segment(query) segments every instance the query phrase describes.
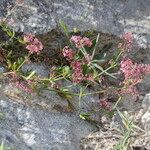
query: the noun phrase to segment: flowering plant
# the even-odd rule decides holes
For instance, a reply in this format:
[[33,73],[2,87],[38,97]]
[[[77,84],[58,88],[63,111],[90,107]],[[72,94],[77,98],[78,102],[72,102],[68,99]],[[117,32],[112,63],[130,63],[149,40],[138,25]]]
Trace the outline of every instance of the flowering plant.
[[[116,49],[113,55],[107,55],[105,50],[103,55],[101,52],[100,54],[104,57],[99,57],[99,52],[96,51],[99,39],[99,34],[96,39],[90,40],[89,38],[78,35],[74,35],[70,37],[70,46],[67,45],[63,48],[62,53],[63,56],[66,60],[68,62],[66,67],[64,66],[61,70],[68,68],[68,73],[65,77],[71,80],[75,84],[82,84],[86,86],[92,85],[99,85],[99,89],[100,89],[99,93],[102,93],[102,90],[105,89],[103,92],[106,95],[112,94],[116,95],[120,98],[125,94],[130,94],[136,99],[140,94],[136,86],[143,80],[146,75],[150,74],[150,64],[139,64],[132,61],[129,54],[132,50],[133,40],[133,35],[129,32],[125,32],[121,38],[122,40],[118,45],[118,49]],[[110,97],[106,96],[105,101],[101,100],[100,105],[102,107],[108,106],[105,108],[108,110],[109,103],[107,99]],[[116,80],[114,81],[119,81],[119,84],[110,85],[111,79]]]
[[[132,52],[133,47],[132,47],[134,38],[131,32],[124,33],[118,43],[116,43],[117,46],[112,48],[113,43],[110,43],[100,48],[100,34],[94,37],[79,33],[75,28],[73,33],[68,32],[67,26],[62,22],[60,22],[66,36],[66,42],[60,50],[60,60],[59,65],[53,64],[50,68],[49,75],[46,77],[42,77],[33,70],[25,72],[21,70],[26,63],[29,67],[35,55],[39,59],[44,48],[44,46],[38,37],[32,34],[27,34],[19,35],[9,28],[8,23],[13,23],[13,19],[9,20],[9,16],[12,11],[10,9],[9,12],[5,19],[0,20],[0,28],[6,33],[7,39],[3,41],[0,41],[0,65],[2,64],[7,68],[7,72],[1,73],[0,77],[6,76],[9,81],[14,83],[15,87],[24,93],[26,92],[28,96],[35,94],[42,95],[42,92],[46,90],[53,91],[66,100],[68,105],[61,107],[55,105],[53,108],[60,111],[71,112],[76,109],[78,115],[79,113],[80,118],[93,123],[98,127],[101,125],[102,113],[107,114],[111,117],[114,115],[114,111],[117,111],[121,119],[123,124],[126,129],[123,131],[121,127],[120,133],[125,136],[123,138],[116,147],[116,149],[124,149],[125,144],[129,145],[129,139],[134,128],[138,128],[121,113],[117,107],[118,103],[123,99],[124,95],[131,94],[136,101],[140,94],[136,86],[143,80],[146,75],[150,74],[150,64],[141,64],[134,62],[131,58],[130,52]],[[16,4],[12,9],[12,10],[18,5],[22,5],[26,1],[16,0]],[[16,48],[12,48],[16,43],[20,53],[16,53]],[[94,95],[96,100],[91,99],[88,95]],[[74,108],[74,101],[77,101],[77,106]],[[51,58],[45,56],[46,61],[50,60]],[[98,119],[93,118],[98,115]],[[86,110],[83,105],[86,105]],[[20,93],[16,95],[19,96]]]
[[104,57],[103,59],[96,59],[94,58],[98,55],[96,53],[95,55],[96,49],[96,48],[99,38],[99,34],[96,39],[96,43],[93,47],[93,51],[88,53],[86,49],[87,47],[92,49],[92,46],[94,42],[89,39],[90,38],[78,36],[73,36],[70,38],[70,42],[74,44],[76,49],[72,49],[66,45],[63,49],[62,53],[64,57],[68,61],[70,68],[71,71],[72,69],[72,73],[71,77],[73,82],[76,83],[80,83],[84,81],[89,81],[93,82],[98,81],[100,76],[104,74],[108,75],[114,78],[116,77],[111,74],[112,73],[108,73],[108,69],[109,70],[115,67],[116,67],[117,64],[115,62],[111,64],[107,70],[104,69],[98,64],[101,63],[104,61]]
[[[88,94],[100,94],[100,99],[99,107],[111,111],[112,109],[109,103],[109,94],[117,95],[119,101],[121,96],[126,93],[131,94],[136,98],[140,95],[136,87],[137,84],[141,82],[145,75],[150,74],[150,65],[142,64],[138,64],[135,62],[133,62],[129,56],[129,53],[132,51],[133,37],[132,33],[128,32],[123,34],[122,39],[117,48],[111,50],[111,45],[106,46],[102,49],[99,48],[99,43],[100,35],[98,34],[95,38],[91,39],[89,37],[77,34],[77,33],[72,34],[66,33],[69,42],[61,49],[61,57],[63,57],[64,61],[60,66],[56,67],[52,67],[51,72],[48,78],[43,78],[36,75],[35,71],[31,71],[26,73],[26,74],[21,71],[23,64],[30,63],[32,55],[40,55],[44,47],[42,43],[35,35],[29,34],[25,34],[21,37],[15,36],[15,32],[10,29],[3,21],[0,25],[10,38],[12,40],[14,39],[23,45],[24,48],[26,48],[26,55],[18,58],[19,59],[12,59],[13,55],[12,51],[8,52],[6,57],[6,61],[9,72],[3,74],[6,75],[11,74],[13,78],[19,79],[19,82],[16,82],[16,86],[19,88],[24,89],[24,91],[31,93],[38,89],[45,88],[57,91],[59,95],[63,96],[67,99],[69,99],[74,95],[79,95],[79,102],[83,96],[88,95],[82,92],[83,85],[85,88],[98,86],[98,90]],[[80,93],[73,93],[67,88],[62,87],[58,82],[64,80],[70,80],[73,84],[70,86],[76,85],[81,87]],[[68,27],[64,26],[65,31],[67,32],[67,28]],[[24,80],[21,83],[20,80]],[[119,84],[116,82],[119,81]],[[30,88],[30,84],[32,85]]]

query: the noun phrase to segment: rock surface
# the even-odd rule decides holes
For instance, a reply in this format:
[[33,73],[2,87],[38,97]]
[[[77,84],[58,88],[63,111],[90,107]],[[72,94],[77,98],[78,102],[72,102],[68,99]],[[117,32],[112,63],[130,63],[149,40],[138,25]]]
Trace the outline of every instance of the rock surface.
[[[30,94],[23,91],[24,90],[16,88],[15,81],[8,84],[5,80],[1,80],[0,87],[0,114],[3,113],[2,117],[0,121],[0,142],[4,142],[8,146],[17,150],[23,149],[24,150],[42,150],[40,149],[49,150],[54,150],[52,149],[61,150],[79,150],[79,143],[82,138],[93,132],[98,129],[93,125],[80,119],[79,116],[80,110],[77,110],[77,113],[64,112],[64,109],[68,107],[68,103],[65,98],[61,97],[56,92],[52,91],[45,91],[41,93],[35,94]],[[87,110],[98,98],[92,95],[91,95],[83,98],[84,99],[80,103],[83,111]],[[21,71],[25,71],[32,68],[33,70],[37,71],[37,74],[45,77],[48,75],[44,73],[47,69],[42,65],[38,66],[39,64],[31,64],[31,67],[24,66],[24,69]],[[78,97],[74,97],[73,100],[75,109],[77,109],[79,104]],[[79,92],[80,90],[77,86],[70,89],[73,92]],[[83,105],[83,101],[85,101],[89,104],[89,107]],[[67,86],[71,84],[70,82],[62,83]]]
[[146,94],[142,102],[142,107],[148,109],[150,109],[150,93],[149,93],[147,94]]
[[3,118],[1,118],[0,123],[0,141],[2,141],[8,146],[16,150],[55,150],[78,150],[79,148],[79,143],[80,139],[87,135],[95,130],[95,128],[91,125],[84,121],[79,119],[78,117],[72,114],[56,113],[52,113],[45,111],[41,109],[34,109],[18,103],[14,102],[8,98],[6,97],[2,97],[1,95],[0,104],[0,112],[3,113]]
[[[48,110],[52,112],[56,112],[55,109],[57,110],[57,107],[64,109],[68,107],[68,102],[65,97],[66,96],[60,96],[56,91],[43,89],[41,88],[39,92],[39,90],[32,93],[23,91],[23,88],[16,86],[16,82],[15,81],[10,83],[4,82],[1,85],[0,91],[4,94],[11,98],[13,97],[14,98],[15,96],[15,101],[18,101],[25,104],[31,105],[34,107],[38,105],[38,106],[43,107]],[[94,90],[78,85],[72,84],[72,82],[68,80],[61,80],[56,83],[62,88],[66,87],[67,91],[68,89],[68,95],[70,91],[70,95],[71,93],[69,100],[71,103],[74,109],[77,113],[83,113],[91,111],[93,112],[92,109],[98,107],[99,101],[99,95],[97,94],[91,94],[86,96],[82,96],[81,100],[79,100],[79,95],[81,88],[84,92],[81,94],[94,93]],[[45,66],[44,64],[40,63],[29,63],[31,64],[26,64],[22,66],[21,70],[24,74],[28,71],[35,71],[37,76],[41,78],[48,78],[50,73],[51,67]],[[23,81],[23,85],[27,87],[27,86]],[[72,95],[75,94],[77,95]]]
[[[75,26],[81,30],[95,30],[112,34],[119,36],[125,31],[129,31],[133,32],[140,46],[145,47],[150,47],[150,29],[149,25],[150,19],[150,0],[111,0],[113,1],[107,0],[49,0],[25,0],[23,5],[19,4],[19,8],[18,6],[9,17],[9,19],[13,19],[13,25],[11,21],[11,25],[15,27],[15,29],[24,32],[41,33],[45,33],[57,27],[59,21],[62,20],[69,25],[70,29],[73,29]],[[14,4],[14,0],[1,0],[0,3],[1,6],[0,11],[1,18],[6,13],[7,3]]]
[[6,70],[7,69],[0,64],[0,73],[4,73]]
[[[24,4],[19,4],[8,18],[10,24],[16,31],[40,34],[46,33],[58,27],[60,20],[63,20],[69,27],[70,32],[75,27],[76,27],[83,31],[94,30],[120,36],[125,31],[129,31],[133,32],[135,39],[142,48],[150,47],[150,1],[148,0],[101,0],[28,0],[24,0]],[[73,150],[79,149],[79,140],[87,135],[96,128],[81,120],[76,115],[69,113],[67,114],[57,111],[67,107],[68,103],[55,92],[44,92],[42,97],[33,96],[29,96],[23,92],[17,91],[15,86],[13,85],[0,85],[0,113],[4,114],[0,121],[0,141],[4,141],[7,145],[18,150],[22,149],[27,150],[38,150],[42,149],[46,150],[53,149],[64,150],[69,149]],[[134,140],[133,145],[135,147],[150,149],[149,140],[150,142],[150,128],[149,124],[150,112],[148,108],[149,102],[149,94],[145,97],[142,105],[145,109],[138,110],[135,114],[136,120],[142,129],[146,130],[146,134],[140,136]],[[110,130],[96,133],[83,139],[82,144],[83,149],[93,148],[94,149],[106,149],[109,143],[111,149],[117,142],[120,137]],[[39,67],[34,64],[28,68],[28,66],[24,66],[24,72],[29,69],[34,69],[40,75],[46,77],[49,72],[46,68],[41,65]],[[16,0],[0,0],[0,17],[7,15],[6,14],[7,3],[14,5]],[[90,108],[81,105],[85,102],[91,107],[94,103],[98,101],[98,98],[93,96],[87,96],[89,97],[84,97],[80,104],[84,111]],[[133,106],[137,108],[138,105],[134,105],[130,99],[123,104],[127,109],[130,103],[130,110]],[[78,108],[79,101],[74,97],[73,102],[75,107]],[[56,41],[56,43],[48,45],[52,49],[58,45]],[[80,89],[75,87],[70,90],[74,92],[79,92]],[[0,66],[0,73],[4,72],[3,67]],[[149,92],[149,84],[147,81],[147,88]],[[1,94],[4,92],[7,97]],[[61,37],[58,36],[58,42]],[[149,58],[149,50],[147,55]],[[119,125],[121,123],[117,120]],[[145,90],[145,85],[143,89]]]
[[[91,134],[81,140],[81,149],[84,150],[100,150],[98,149],[105,150],[112,150],[117,144],[121,143],[127,132],[126,128],[125,127],[119,114],[116,113],[116,114],[113,119],[112,122],[106,122],[108,123],[107,128],[105,131],[99,131]],[[131,146],[127,148],[130,150],[134,149],[145,150],[149,150],[150,148],[150,118],[150,110],[148,109],[141,109],[137,111],[135,111],[121,112],[127,115],[124,116],[127,116],[130,121],[132,120],[132,121],[137,128],[133,128],[132,127],[133,131],[131,134],[131,138],[129,138],[130,145]],[[122,134],[120,134],[119,129],[124,129],[125,132],[123,137]],[[110,125],[111,123],[111,127]]]
[[48,77],[48,76],[50,72],[50,68],[49,68],[45,65],[41,63],[32,63],[28,64],[24,64],[21,69],[22,72],[25,73],[32,71],[34,71],[37,75],[41,77],[46,77],[44,78]]

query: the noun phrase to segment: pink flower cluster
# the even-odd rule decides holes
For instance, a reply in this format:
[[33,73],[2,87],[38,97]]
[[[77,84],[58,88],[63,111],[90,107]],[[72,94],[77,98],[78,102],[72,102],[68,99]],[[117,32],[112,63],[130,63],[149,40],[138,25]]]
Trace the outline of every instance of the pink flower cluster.
[[24,35],[24,41],[28,43],[27,44],[26,48],[28,49],[30,54],[35,53],[39,54],[42,49],[43,49],[43,45],[35,36],[31,34],[26,34],[28,35]]
[[71,67],[73,68],[73,72],[72,77],[74,83],[81,83],[83,81],[89,81],[94,82],[94,79],[92,74],[86,75],[83,74],[82,63],[81,62],[76,60],[76,61],[71,62]]
[[33,93],[33,91],[28,85],[28,83],[22,81],[22,82],[17,81],[16,83],[16,87],[24,91],[25,92],[29,93]]
[[133,38],[133,36],[131,32],[125,32],[122,36],[123,41],[124,42],[119,44],[119,48],[120,48],[128,52],[130,52],[132,48]]
[[140,83],[143,78],[144,75],[150,74],[150,65],[146,64],[142,64],[132,63],[134,62],[130,59],[128,58],[126,59],[121,61],[121,66],[120,70],[122,71],[125,77],[125,80],[131,80],[132,78],[132,82],[133,80],[135,84]]
[[133,87],[136,85],[141,82],[145,75],[146,75],[150,74],[150,65],[146,64],[141,64],[133,63],[133,61],[131,59],[127,58],[126,59],[121,61],[121,65],[120,69],[122,73],[123,73],[125,78],[123,82],[124,85],[127,86],[128,90],[126,89],[124,90],[124,94],[126,90],[127,93],[132,93],[137,95],[138,92],[137,91],[136,87]]
[[64,57],[69,61],[73,60],[74,56],[74,53],[72,49],[67,46],[66,45],[63,49],[63,53],[62,51]]
[[105,99],[101,99],[103,100],[100,100],[100,107],[109,111],[111,111],[111,107],[109,102]]
[[74,83],[79,83],[83,81],[84,77],[82,70],[82,63],[78,61],[74,61],[72,62],[71,63],[71,67],[73,68],[73,72],[72,77]]
[[73,71],[72,78],[74,83],[81,83],[83,81],[89,81],[94,82],[94,79],[92,74],[86,75],[83,74],[82,63],[78,61],[73,61],[71,64],[72,69],[73,67]]
[[[73,70],[72,79],[74,83],[79,83],[83,81],[84,80],[92,81],[93,82],[94,80],[92,75],[84,75],[83,72],[83,64],[87,64],[87,65],[91,63],[92,59],[92,56],[88,55],[88,54],[81,60],[75,60],[75,53],[72,49],[67,46],[66,45],[63,49],[62,53],[65,58],[69,61],[70,65],[71,66]],[[70,39],[70,41],[74,43],[77,49],[78,48],[82,48],[84,46],[88,46],[88,47],[92,46],[92,42],[89,38],[85,37],[82,38],[81,36],[72,36]]]
[[72,36],[70,39],[70,41],[74,43],[76,47],[77,48],[81,48],[85,46],[91,47],[92,46],[92,42],[89,38],[85,37],[82,38],[81,36]]
[[88,74],[90,75],[86,75],[84,78],[84,80],[86,80],[90,81],[94,83],[95,82],[92,74]]
[[119,93],[122,94],[131,94],[136,101],[137,99],[140,95],[138,90],[137,87],[131,84],[132,85],[130,85],[127,87],[122,89]]

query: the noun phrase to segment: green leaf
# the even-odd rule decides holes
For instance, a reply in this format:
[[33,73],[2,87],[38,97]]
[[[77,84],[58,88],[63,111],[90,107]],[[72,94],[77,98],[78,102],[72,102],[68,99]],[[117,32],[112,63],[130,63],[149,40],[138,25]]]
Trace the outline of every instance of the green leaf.
[[69,36],[68,27],[63,20],[60,20],[59,22],[60,26],[63,30],[66,35]]
[[102,75],[104,73],[109,76],[111,76],[111,77],[116,79],[116,77],[106,71],[107,70],[109,69],[104,70],[101,66],[95,63],[92,63],[93,65],[94,66],[101,71],[100,75]]
[[3,141],[0,146],[0,150],[4,150],[4,146]]
[[15,36],[15,32],[8,29],[7,31],[7,35],[12,38]]
[[28,80],[32,78],[36,73],[35,71],[32,71],[29,76],[26,77],[26,80]]
[[98,43],[100,34],[98,34],[96,40],[96,41],[92,55],[92,59],[94,57]]
[[91,114],[84,113],[82,114],[80,114],[79,117],[84,120],[85,120],[89,119],[90,115]]
[[105,53],[101,54],[96,54],[92,62],[104,63],[105,62],[109,59],[106,57],[108,55]]
[[65,88],[61,88],[58,92],[58,93],[60,96],[65,98],[69,100],[70,99],[72,99],[72,95],[70,91],[69,90]]
[[63,71],[63,75],[66,76],[70,74],[71,72],[70,67],[68,66],[64,66],[62,70]]
[[12,55],[12,50],[7,54],[7,58],[10,58]]
[[0,119],[3,119],[4,117],[4,115],[1,111],[0,113]]
[[65,92],[69,92],[69,90],[65,88],[61,88],[62,91]]
[[81,31],[77,28],[74,28],[73,31],[75,33],[79,33]]
[[84,74],[88,74],[89,72],[89,68],[86,64],[84,65],[83,66],[83,72]]
[[26,44],[26,43],[23,39],[19,38],[17,39],[19,43],[20,42],[22,44]]
[[7,60],[7,63],[9,70],[12,66],[12,64],[10,60]]

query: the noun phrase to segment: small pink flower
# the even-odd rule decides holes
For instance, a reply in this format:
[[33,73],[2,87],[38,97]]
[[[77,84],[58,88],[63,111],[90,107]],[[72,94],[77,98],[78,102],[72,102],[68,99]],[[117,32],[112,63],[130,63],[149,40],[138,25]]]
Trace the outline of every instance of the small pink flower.
[[71,67],[73,68],[73,72],[72,77],[74,83],[79,83],[83,81],[84,80],[84,76],[82,70],[82,63],[78,61],[75,61],[71,62]]
[[35,37],[35,35],[31,34],[26,34],[28,35],[24,35],[24,37],[23,37],[25,42],[32,43]]
[[81,72],[74,72],[72,75],[73,82],[76,83],[81,83],[83,81],[84,77],[83,73]]
[[72,60],[74,58],[74,54],[73,50],[68,47],[69,46],[65,46],[63,49],[63,56],[68,60]]
[[71,67],[76,70],[81,70],[82,63],[79,61],[74,61],[72,62],[71,63]]
[[138,91],[136,86],[132,85],[130,85],[127,87],[122,89],[119,93],[122,94],[130,94],[134,97],[132,98],[138,99],[136,98],[140,96],[140,95],[139,91]]
[[91,47],[92,46],[92,42],[89,38],[85,37],[82,38],[81,36],[72,36],[70,39],[70,41],[74,43],[76,47],[77,48],[81,48],[85,46]]
[[92,59],[92,55],[91,57],[88,53],[87,55],[85,55],[84,59],[84,63],[88,65],[91,64]]
[[20,89],[25,92],[29,93],[33,93],[33,90],[27,85],[31,82],[26,83],[22,81],[22,82],[17,81],[16,83],[16,87]]
[[80,42],[81,42],[82,38],[81,36],[72,36],[70,39],[70,41],[74,43],[77,48],[81,48],[82,46]]
[[145,64],[141,64],[133,63],[131,59],[127,58],[127,59],[121,61],[121,66],[120,70],[122,71],[124,75],[126,80],[133,79],[135,79],[136,82],[141,81],[141,79],[142,79],[144,75],[150,74],[150,65]]
[[134,62],[130,59],[128,58],[121,61],[121,67],[120,69],[123,74],[124,74],[124,78],[125,78],[123,82],[122,82],[124,86],[124,87],[121,92],[124,93],[131,93],[133,95],[137,95],[135,96],[139,95],[137,90],[135,86],[136,85],[141,82],[145,75],[146,75],[150,74],[150,65],[145,64],[141,64],[133,63]]
[[24,41],[27,42],[27,46],[26,47],[29,51],[30,54],[35,53],[39,54],[40,52],[43,48],[43,44],[36,38],[35,37],[34,35],[30,34],[24,36]]
[[83,37],[82,41],[83,39],[83,44],[89,47],[93,46],[92,45],[92,41],[88,38],[86,37]]
[[119,46],[118,47],[128,52],[130,52],[132,48],[133,38],[133,36],[131,32],[126,32],[122,35],[123,43],[119,43]]
[[122,35],[122,39],[129,43],[132,43],[133,39],[133,36],[131,32],[126,32]]
[[104,99],[102,100],[100,100],[100,107],[109,111],[111,111],[111,107],[109,102],[107,101],[109,100]]
[[92,81],[90,82],[95,82],[92,74],[88,74],[90,75],[85,76],[85,80]]

